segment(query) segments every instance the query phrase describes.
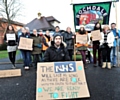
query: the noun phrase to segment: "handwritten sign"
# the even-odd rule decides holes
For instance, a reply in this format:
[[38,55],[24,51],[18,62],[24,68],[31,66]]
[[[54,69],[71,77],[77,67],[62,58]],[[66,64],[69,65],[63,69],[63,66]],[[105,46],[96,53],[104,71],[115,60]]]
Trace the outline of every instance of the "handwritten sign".
[[84,70],[82,61],[78,61],[80,62],[60,62],[42,63],[38,63],[37,78],[36,95],[36,100],[45,100],[62,99],[66,99],[71,98],[69,99],[75,98],[79,98],[90,97],[90,95],[88,89],[86,80]]
[[87,35],[76,35],[76,43],[87,43],[88,42],[88,38]]
[[16,38],[15,34],[6,34],[7,40],[16,40]]
[[19,44],[18,49],[27,50],[33,50],[32,46],[33,44],[33,39],[30,39],[21,37],[20,39],[20,43]]
[[91,31],[92,41],[95,41],[103,39],[102,38],[102,34],[101,36],[100,30],[95,30],[97,31]]
[[21,69],[15,69],[11,70],[0,70],[0,78],[10,77],[21,76]]

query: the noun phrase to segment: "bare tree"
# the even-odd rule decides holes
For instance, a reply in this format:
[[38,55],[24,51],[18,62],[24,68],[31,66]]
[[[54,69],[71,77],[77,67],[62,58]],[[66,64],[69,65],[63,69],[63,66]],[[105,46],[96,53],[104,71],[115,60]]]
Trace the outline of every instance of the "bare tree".
[[12,22],[10,21],[17,17],[21,15],[21,10],[23,6],[21,2],[21,0],[0,0],[0,15],[1,15],[6,18],[7,18],[9,24]]

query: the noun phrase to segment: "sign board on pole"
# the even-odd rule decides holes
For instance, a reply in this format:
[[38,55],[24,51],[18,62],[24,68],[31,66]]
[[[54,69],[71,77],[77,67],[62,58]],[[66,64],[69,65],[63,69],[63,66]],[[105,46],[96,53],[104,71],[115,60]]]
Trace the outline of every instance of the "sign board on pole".
[[33,39],[31,39],[20,37],[20,42],[18,48],[18,49],[27,50],[33,50],[32,45],[33,47]]
[[79,62],[60,62],[42,63],[38,63],[37,72],[37,78],[36,95],[36,100],[46,100],[63,99],[82,98],[86,97],[90,97],[90,95],[88,89],[87,83],[86,81],[85,74],[83,66],[83,62],[81,61],[77,61]]

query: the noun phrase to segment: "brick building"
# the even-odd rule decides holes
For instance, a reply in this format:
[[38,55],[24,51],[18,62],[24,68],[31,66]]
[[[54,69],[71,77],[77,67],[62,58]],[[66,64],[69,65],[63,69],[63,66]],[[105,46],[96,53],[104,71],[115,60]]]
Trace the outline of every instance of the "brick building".
[[[0,18],[0,44],[3,44],[3,40],[6,28],[8,24],[7,19],[3,18]],[[11,21],[12,26],[13,26],[16,32],[18,28],[22,28],[24,25],[24,24],[19,22],[13,21]]]

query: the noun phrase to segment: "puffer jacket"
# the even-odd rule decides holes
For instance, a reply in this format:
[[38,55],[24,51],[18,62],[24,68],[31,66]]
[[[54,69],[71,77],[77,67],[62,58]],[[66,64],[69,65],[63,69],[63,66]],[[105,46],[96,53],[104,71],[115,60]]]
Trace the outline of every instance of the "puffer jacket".
[[[109,47],[113,47],[114,45],[113,44],[114,40],[114,36],[112,30],[110,33],[109,31],[107,38],[107,42]],[[102,33],[102,40],[100,40],[100,45],[103,45],[104,43],[104,33],[102,31],[101,35]]]
[[71,37],[74,36],[72,32],[71,33],[65,32],[64,35],[64,41],[67,45],[67,49],[69,50],[73,50],[74,48],[74,39]]
[[47,62],[52,62],[65,61],[70,61],[70,56],[69,58],[68,52],[63,43],[61,43],[59,50],[54,46],[54,41],[51,41],[51,45],[45,52],[44,57],[44,61]]

